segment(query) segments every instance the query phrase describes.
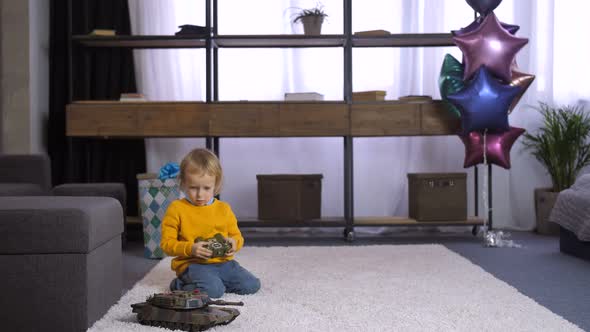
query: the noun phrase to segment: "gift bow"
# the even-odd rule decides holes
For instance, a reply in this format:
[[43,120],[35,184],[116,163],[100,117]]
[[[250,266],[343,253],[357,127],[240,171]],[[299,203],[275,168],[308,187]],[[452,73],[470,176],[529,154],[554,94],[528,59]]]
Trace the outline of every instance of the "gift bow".
[[159,174],[159,179],[162,180],[175,178],[178,176],[180,169],[179,164],[176,162],[170,162],[161,167]]

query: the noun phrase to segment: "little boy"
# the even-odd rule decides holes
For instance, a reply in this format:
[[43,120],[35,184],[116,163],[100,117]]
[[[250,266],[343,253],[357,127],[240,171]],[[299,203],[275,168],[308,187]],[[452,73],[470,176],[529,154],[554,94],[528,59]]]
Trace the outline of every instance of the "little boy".
[[[170,284],[170,290],[191,290],[198,289],[207,293],[211,298],[219,298],[226,292],[241,294],[253,294],[260,289],[260,280],[238,264],[233,255],[243,247],[244,240],[238,227],[236,218],[229,204],[213,197],[220,192],[223,175],[219,159],[208,149],[195,149],[185,156],[180,165],[180,187],[187,197],[170,203],[162,224],[162,235],[160,246],[167,255],[176,257],[172,260],[171,267],[176,273],[177,277]],[[209,241],[195,239],[212,239],[218,232],[231,244],[231,249],[222,257],[212,257],[212,251],[207,248]]]

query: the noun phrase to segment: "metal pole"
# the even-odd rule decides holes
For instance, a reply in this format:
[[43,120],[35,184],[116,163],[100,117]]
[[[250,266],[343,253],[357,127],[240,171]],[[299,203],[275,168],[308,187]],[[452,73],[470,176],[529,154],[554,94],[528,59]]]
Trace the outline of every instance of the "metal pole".
[[[345,231],[346,240],[353,240],[354,214],[354,205],[353,184],[354,180],[353,163],[353,137],[349,134],[343,137],[344,143],[344,201]],[[343,92],[344,100],[347,104],[351,104],[352,100],[352,0],[343,0],[344,24],[343,28],[345,37],[344,52],[344,80]]]
[[344,0],[344,33],[345,37],[344,54],[344,82],[343,93],[345,102],[351,103],[352,98],[352,26],[351,28],[352,20],[352,10],[351,6],[352,6],[351,0]]
[[212,90],[211,81],[212,83],[211,75],[212,77],[211,68],[211,51],[212,47],[211,26],[211,0],[206,0],[206,27],[207,33],[206,40],[206,49],[205,47],[206,56],[206,102],[210,102],[212,94],[211,88]]
[[[218,50],[217,45],[213,45],[212,49],[213,53],[213,101],[219,101],[219,96],[218,91],[219,93],[218,76]],[[213,0],[213,38],[216,38],[218,35],[218,0]]]
[[488,218],[489,230],[492,230],[493,226],[492,213],[492,192],[493,194],[492,187],[492,164],[488,164],[488,209],[489,207],[488,214]]
[[474,213],[476,217],[479,216],[478,209],[478,168],[476,164],[474,167],[474,211]]

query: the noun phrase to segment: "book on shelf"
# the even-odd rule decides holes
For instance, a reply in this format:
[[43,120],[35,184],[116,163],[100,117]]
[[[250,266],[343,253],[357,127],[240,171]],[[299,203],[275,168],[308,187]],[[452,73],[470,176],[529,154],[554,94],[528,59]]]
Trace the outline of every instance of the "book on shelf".
[[427,95],[409,95],[400,97],[399,98],[400,101],[409,102],[432,102],[432,97]]
[[353,102],[362,101],[385,101],[386,91],[382,90],[372,90],[370,91],[365,91],[353,92],[352,96],[352,100]]
[[186,25],[181,25],[179,26],[180,30],[174,34],[177,36],[188,35],[199,35],[206,36],[209,32],[207,28],[203,26],[184,24]]
[[389,31],[385,30],[368,30],[366,31],[359,31],[354,33],[354,36],[359,37],[363,37],[382,36],[388,36],[392,34]]
[[130,102],[147,101],[146,97],[143,94],[139,93],[121,93],[119,101],[124,102]]
[[285,93],[285,101],[323,101],[324,99],[324,95],[316,92],[304,92],[302,93]]
[[91,36],[114,36],[116,35],[116,31],[112,29],[94,29],[88,34]]

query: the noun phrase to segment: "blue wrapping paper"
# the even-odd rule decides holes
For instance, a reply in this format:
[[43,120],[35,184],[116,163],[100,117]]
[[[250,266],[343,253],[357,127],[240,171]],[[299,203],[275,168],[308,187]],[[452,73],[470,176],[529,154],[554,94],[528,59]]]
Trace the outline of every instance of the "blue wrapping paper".
[[159,172],[159,179],[162,180],[170,179],[175,178],[179,175],[180,167],[178,163],[176,162],[170,162],[161,167],[161,168]]

